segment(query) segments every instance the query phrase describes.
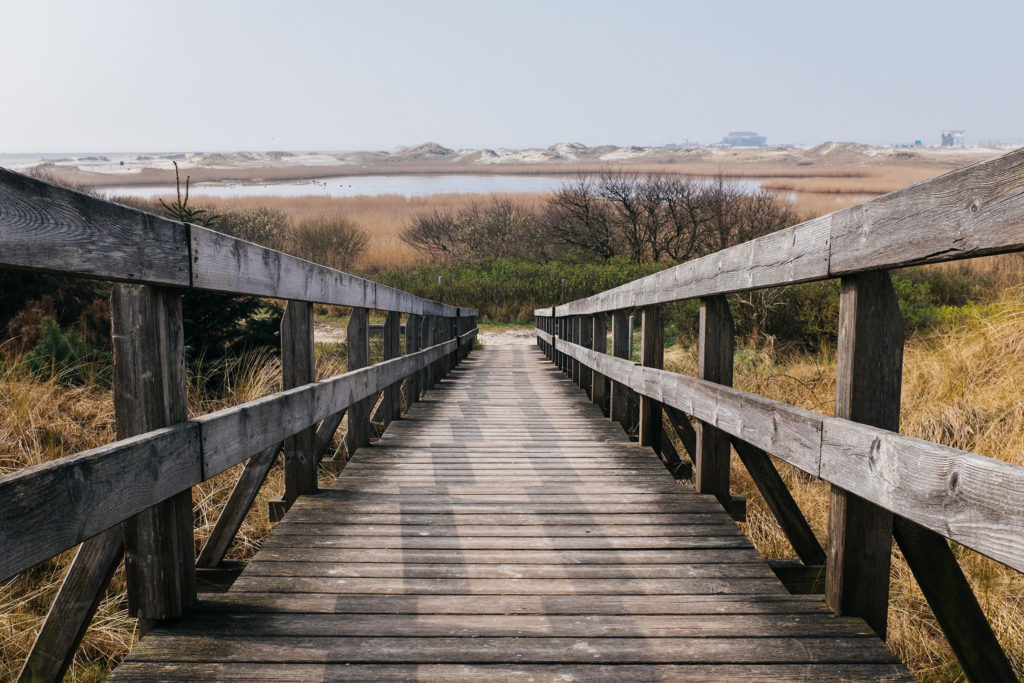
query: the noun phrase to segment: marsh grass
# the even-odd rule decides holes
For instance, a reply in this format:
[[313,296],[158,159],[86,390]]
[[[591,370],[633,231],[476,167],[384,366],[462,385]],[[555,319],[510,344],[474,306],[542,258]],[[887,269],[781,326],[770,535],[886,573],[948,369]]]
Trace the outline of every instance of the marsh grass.
[[[1024,399],[1019,370],[1024,362],[1024,291],[1011,287],[993,302],[965,310],[946,327],[911,337],[905,347],[900,432],[1024,466]],[[815,352],[788,351],[778,354],[760,348],[739,348],[735,358],[735,387],[826,415],[833,415],[835,390],[835,352],[830,348]],[[889,645],[923,680],[945,681],[963,680],[963,674],[903,558],[895,544],[890,584]],[[1024,675],[1024,623],[1018,618],[1024,608],[1024,575],[954,543],[955,553],[997,635],[1015,665],[1018,675]],[[744,530],[764,557],[794,559],[794,552],[737,457],[733,456],[731,491],[747,498],[748,512]],[[827,539],[829,486],[782,462],[775,463],[823,547]],[[696,375],[696,348],[676,346],[666,352],[666,369]],[[980,270],[1008,271],[1007,259],[974,264]]]

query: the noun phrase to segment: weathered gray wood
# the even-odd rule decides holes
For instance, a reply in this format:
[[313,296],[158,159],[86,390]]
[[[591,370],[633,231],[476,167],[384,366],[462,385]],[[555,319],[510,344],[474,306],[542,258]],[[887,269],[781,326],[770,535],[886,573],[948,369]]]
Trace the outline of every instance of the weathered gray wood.
[[[400,314],[396,312],[388,312],[386,319],[383,334],[383,359],[388,360],[401,356]],[[385,428],[390,421],[401,418],[401,406],[400,383],[395,383],[384,388],[382,403],[384,407],[383,418],[383,424]]]
[[1020,571],[1024,571],[1024,549],[1019,541],[1024,522],[1024,510],[1015,502],[1024,499],[1024,468],[983,456],[867,426],[839,420],[826,420],[824,424],[821,467],[821,478],[839,487]]
[[[727,299],[723,295],[701,298],[698,361],[699,378],[707,381],[731,387],[733,374],[734,339],[733,322]],[[729,485],[730,477],[730,443],[729,434],[704,421],[699,421],[696,428],[696,444],[695,481],[698,492],[713,494],[725,505],[730,499]]]
[[896,663],[895,657],[875,639],[862,637],[838,639],[830,636],[815,638],[778,637],[774,638],[540,638],[500,638],[484,636],[473,638],[378,638],[368,641],[362,637],[353,638],[308,636],[300,637],[280,636],[269,642],[258,643],[251,638],[168,636],[139,643],[139,658],[145,661],[178,661],[181,652],[191,652],[200,662],[215,657],[223,661],[249,661],[266,659],[278,662],[414,662],[433,663],[456,662],[529,662],[574,663],[584,656],[589,663],[668,663],[692,661],[731,663],[793,663],[794,652],[815,652],[818,660],[834,663]]
[[[591,342],[591,348],[600,353],[607,353],[607,337],[608,333],[606,319],[603,312],[592,316]],[[607,378],[591,369],[592,379],[592,400],[603,412],[608,413],[608,402],[609,390]]]
[[[289,301],[281,321],[281,356],[283,389],[287,390],[306,385],[315,381],[315,361],[313,331],[313,304],[301,301]],[[315,433],[312,428],[306,428],[284,440],[285,488],[283,505],[288,506],[300,495],[314,493],[317,489],[317,477],[318,463],[314,449]]]
[[[586,348],[593,348],[593,320],[592,316],[578,316],[579,324],[578,332],[579,334],[579,339],[578,343]],[[591,369],[584,365],[580,365],[579,374],[580,375],[579,382],[580,386],[588,396],[592,398],[593,394],[593,377]]]
[[820,415],[715,383],[663,370],[638,366],[631,362],[565,343],[562,352],[575,355],[616,382],[712,425],[718,429],[740,438],[816,476],[819,472],[823,419]]
[[[600,372],[682,412],[709,421],[725,431],[809,473],[1014,568],[1024,572],[1024,549],[1013,541],[1024,524],[1024,510],[1009,502],[1024,497],[1024,468],[987,457],[839,419],[828,418],[738,390],[717,386],[684,375],[640,368],[631,363],[564,343],[562,353],[575,354]],[[892,473],[881,478],[875,472]]]
[[679,265],[592,296],[557,306],[557,315],[575,315],[649,306],[683,299],[701,297],[781,284],[789,284],[828,277],[830,216],[824,216]]
[[198,568],[215,568],[220,565],[243,522],[281,449],[282,444],[277,444],[249,459],[223,508],[215,526],[203,547],[196,562]]
[[[618,423],[628,432],[632,427],[629,411],[629,390],[628,386],[612,379],[610,389],[610,419]],[[630,360],[630,342],[626,311],[613,311],[611,315],[612,323],[612,357]]]
[[684,448],[688,454],[692,462],[696,462],[696,431],[686,415],[681,411],[674,407],[670,406],[664,406],[664,411]]
[[800,559],[806,565],[820,566],[825,564],[826,557],[825,552],[816,538],[810,526],[769,457],[765,452],[737,438],[732,438],[732,444],[773,515]]
[[[422,316],[408,315],[405,331],[405,354],[411,354],[421,349],[421,328]],[[405,405],[407,410],[420,398],[420,373],[415,373],[406,378],[404,388]]]
[[128,662],[120,666],[112,678],[145,681],[164,681],[170,678],[193,680],[244,680],[297,681],[350,679],[354,680],[479,681],[485,680],[532,681],[562,678],[568,680],[616,682],[649,679],[669,681],[705,681],[715,679],[733,681],[783,681],[854,680],[896,682],[912,682],[916,680],[901,666],[893,664],[741,664],[737,665],[707,664],[678,665],[572,664],[377,664],[318,664],[258,662],[211,663],[199,662],[180,663]]
[[415,353],[367,367],[309,385],[265,397],[196,418],[201,427],[202,439],[203,477],[209,478],[288,437],[331,416],[361,400],[374,396],[384,388],[450,352],[455,342],[448,342]]
[[131,438],[26,469],[0,479],[0,547],[0,580],[5,580],[37,563],[72,547],[202,480],[202,473],[199,431],[195,424],[184,423]]
[[453,315],[456,308],[425,300],[404,292],[228,236],[221,233],[191,225],[192,286],[201,289],[305,301],[357,308],[383,310],[419,314]]
[[[839,334],[837,348],[836,417],[898,431],[902,372],[903,324],[896,296],[887,273],[883,271],[844,278],[840,293]],[[884,639],[886,631],[892,538],[892,513],[834,485],[831,492],[826,590],[827,603],[838,613],[863,617]]]
[[[368,311],[364,308],[352,308],[347,329],[347,368],[350,372],[366,367],[369,362]],[[371,405],[368,399],[361,399],[348,407],[346,442],[349,458],[360,448],[370,444],[370,428],[369,421]]]
[[945,539],[933,532],[897,516],[894,520],[894,535],[912,571],[967,677],[970,681],[997,681],[1012,683],[1017,677],[1010,661],[996,637],[972,589]]
[[[122,285],[114,286],[111,302],[114,357],[113,393],[118,437],[130,437],[187,420],[187,387],[182,320],[181,297],[177,292],[141,285]],[[129,613],[140,618],[144,629],[148,620],[173,619],[185,613],[195,598],[195,563],[191,491],[187,488],[128,519],[124,525],[125,562]]]
[[0,266],[23,268],[115,280],[187,287],[190,283],[188,230],[183,224],[106,201],[0,168]]
[[[664,368],[664,329],[659,306],[650,306],[642,309],[641,352],[641,362],[644,367]],[[662,436],[661,432],[662,422],[662,406],[660,402],[641,394],[639,406],[639,441],[641,445],[651,447],[660,455],[662,454]],[[588,343],[582,346],[589,347]]]
[[113,575],[123,556],[123,543],[119,525],[85,541],[79,549],[48,612],[46,619],[21,670],[18,680],[23,683],[31,683],[61,680],[72,663],[76,651]]
[[891,193],[832,215],[830,275],[835,276],[866,270],[966,258],[991,253],[1024,249],[1024,179],[1019,172],[1024,160],[1024,150],[1018,149],[995,159],[975,164]]

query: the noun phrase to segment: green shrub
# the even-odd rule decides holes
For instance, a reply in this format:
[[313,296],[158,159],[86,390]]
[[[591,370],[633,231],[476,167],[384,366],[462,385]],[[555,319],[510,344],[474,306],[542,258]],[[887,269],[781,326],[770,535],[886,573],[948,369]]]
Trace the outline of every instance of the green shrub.
[[63,332],[55,320],[43,320],[43,333],[38,343],[25,357],[25,365],[34,374],[42,380],[56,379],[73,384],[98,383],[109,383],[110,377],[112,355],[107,348],[91,346],[74,328]]

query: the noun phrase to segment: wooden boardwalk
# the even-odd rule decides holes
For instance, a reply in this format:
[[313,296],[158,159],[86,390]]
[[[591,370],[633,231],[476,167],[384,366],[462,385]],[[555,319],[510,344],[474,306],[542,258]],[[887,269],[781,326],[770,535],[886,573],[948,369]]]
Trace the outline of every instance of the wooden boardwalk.
[[697,495],[674,481],[650,449],[638,447],[532,347],[487,347],[476,352],[389,429],[379,444],[359,451],[333,487],[299,499],[226,595],[202,595],[198,608],[182,619],[153,629],[114,673],[113,679],[433,679],[626,680],[730,679],[913,680],[862,620],[832,617],[818,597],[790,595],[713,497]]

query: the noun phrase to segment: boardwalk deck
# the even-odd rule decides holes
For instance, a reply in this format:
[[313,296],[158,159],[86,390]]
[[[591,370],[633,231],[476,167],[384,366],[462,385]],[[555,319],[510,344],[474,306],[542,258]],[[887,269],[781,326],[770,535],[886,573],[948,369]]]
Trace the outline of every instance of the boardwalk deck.
[[402,419],[392,423],[379,445],[360,450],[333,487],[299,499],[226,595],[204,595],[197,609],[179,621],[153,629],[114,673],[114,679],[481,679],[573,680],[734,679],[913,680],[862,620],[833,617],[816,597],[790,596],[713,497],[697,495],[676,483],[649,449],[634,444],[533,348],[499,347],[477,351]]

